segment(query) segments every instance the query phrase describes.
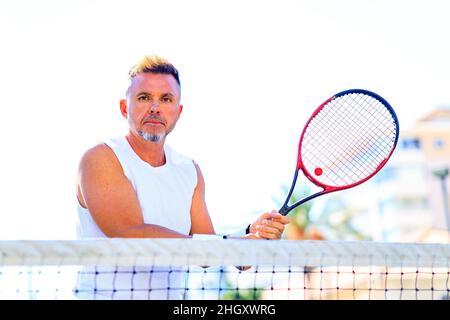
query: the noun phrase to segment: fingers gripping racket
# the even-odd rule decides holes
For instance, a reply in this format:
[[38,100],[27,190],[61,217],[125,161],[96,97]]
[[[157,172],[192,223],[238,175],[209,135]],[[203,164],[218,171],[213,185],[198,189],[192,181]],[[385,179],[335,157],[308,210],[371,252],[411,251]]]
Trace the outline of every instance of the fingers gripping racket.
[[[318,107],[306,124],[301,135],[298,150],[298,159],[293,181],[285,202],[279,211],[282,215],[287,215],[291,210],[308,201],[325,194],[354,187],[368,180],[381,170],[392,154],[397,144],[399,132],[399,124],[395,112],[388,102],[380,96],[370,91],[359,89],[353,89],[338,93]],[[324,189],[302,199],[291,205],[288,204],[296,184],[300,169],[312,183]]]

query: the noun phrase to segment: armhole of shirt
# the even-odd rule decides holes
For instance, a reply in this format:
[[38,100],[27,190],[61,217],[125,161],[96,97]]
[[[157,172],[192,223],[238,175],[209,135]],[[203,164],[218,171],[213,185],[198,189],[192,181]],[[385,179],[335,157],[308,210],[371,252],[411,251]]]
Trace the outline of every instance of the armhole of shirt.
[[127,157],[125,153],[124,146],[122,145],[123,141],[117,141],[110,139],[112,140],[108,140],[101,142],[105,145],[111,150],[118,161],[120,165],[125,176],[129,179],[130,179],[130,171],[127,165],[126,164],[127,162],[125,158]]

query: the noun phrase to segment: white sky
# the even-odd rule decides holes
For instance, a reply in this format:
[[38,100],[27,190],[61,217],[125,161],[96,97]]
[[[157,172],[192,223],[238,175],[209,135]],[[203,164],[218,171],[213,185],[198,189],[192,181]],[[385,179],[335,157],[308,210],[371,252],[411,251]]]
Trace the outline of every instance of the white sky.
[[311,1],[278,0],[268,1],[100,1],[0,0],[0,94],[3,110],[0,126],[2,153],[0,164],[1,209],[0,214],[0,239],[69,239],[75,237],[75,177],[79,158],[84,150],[103,138],[126,134],[126,122],[120,115],[118,102],[125,90],[128,69],[145,54],[159,54],[171,60],[181,72],[183,113],[177,127],[167,141],[172,147],[191,156],[200,164],[206,180],[207,201],[217,232],[227,231],[233,226],[243,226],[255,217],[256,212],[276,208],[271,197],[284,197],[280,190],[282,184],[290,185],[295,164],[298,138],[307,118],[318,105],[333,94],[349,88],[366,88],[385,97],[397,111],[402,128],[409,126],[418,117],[434,107],[450,103],[450,2],[445,0]]

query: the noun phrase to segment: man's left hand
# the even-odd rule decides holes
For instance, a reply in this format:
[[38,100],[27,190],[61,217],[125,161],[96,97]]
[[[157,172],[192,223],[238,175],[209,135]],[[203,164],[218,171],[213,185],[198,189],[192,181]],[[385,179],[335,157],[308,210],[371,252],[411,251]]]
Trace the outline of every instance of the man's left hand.
[[265,213],[260,216],[255,222],[251,224],[250,229],[250,233],[260,238],[275,240],[281,239],[281,237],[286,225],[291,221],[290,217],[282,215],[275,210],[273,210],[269,213]]

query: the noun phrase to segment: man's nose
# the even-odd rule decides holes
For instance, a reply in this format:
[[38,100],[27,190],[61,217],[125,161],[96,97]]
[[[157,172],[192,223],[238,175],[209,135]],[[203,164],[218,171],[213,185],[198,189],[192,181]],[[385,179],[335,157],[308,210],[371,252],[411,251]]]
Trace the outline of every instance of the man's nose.
[[149,113],[159,113],[159,102],[157,101],[152,101],[150,104],[149,109]]

